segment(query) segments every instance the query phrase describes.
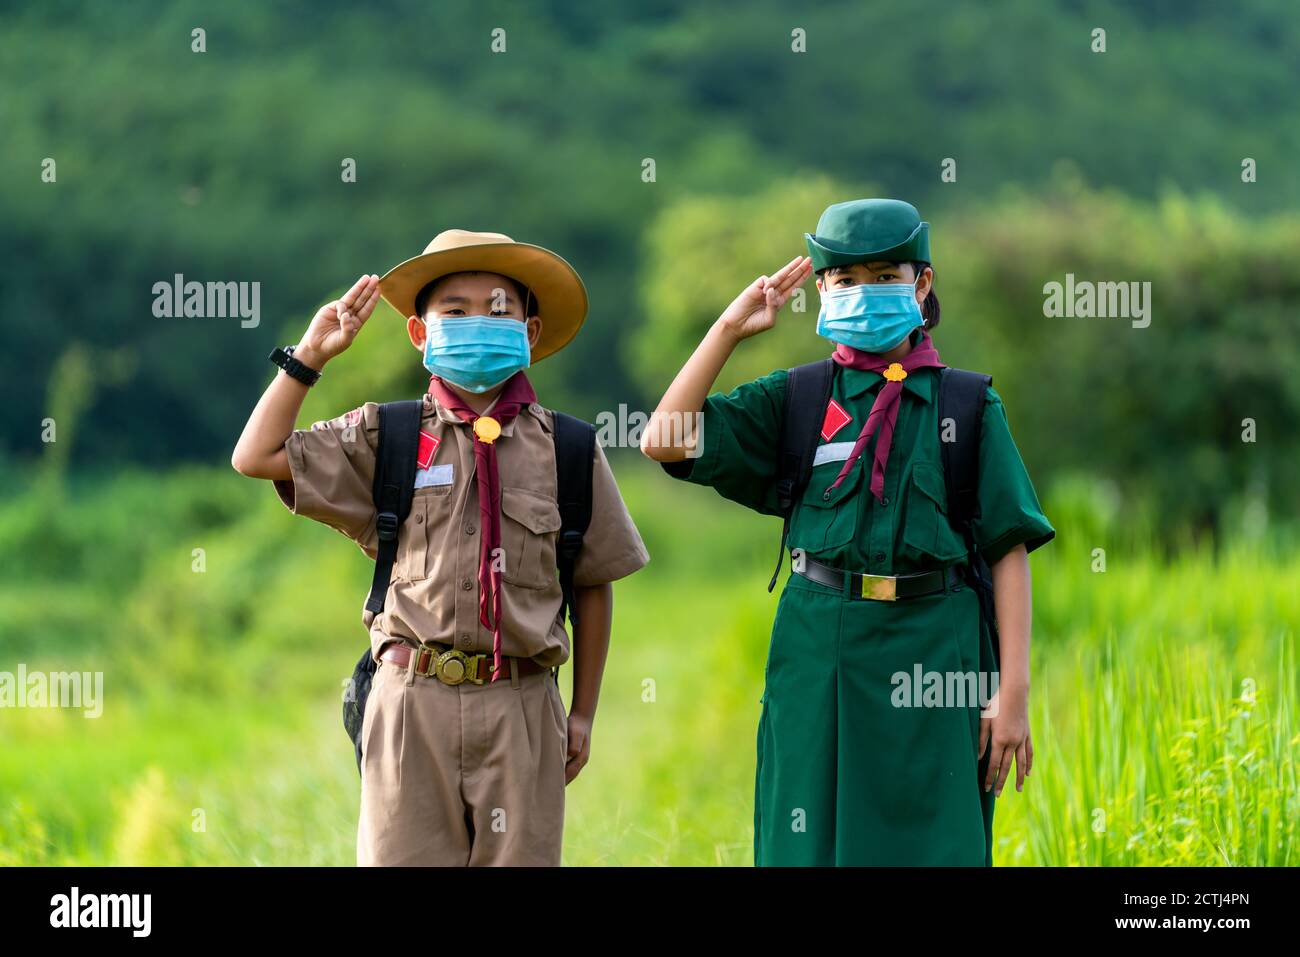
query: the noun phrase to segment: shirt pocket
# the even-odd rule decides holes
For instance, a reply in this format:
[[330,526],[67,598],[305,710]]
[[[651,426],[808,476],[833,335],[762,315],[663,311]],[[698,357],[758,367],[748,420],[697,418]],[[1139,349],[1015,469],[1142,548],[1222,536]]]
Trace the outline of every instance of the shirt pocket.
[[814,467],[801,501],[792,516],[789,542],[791,547],[799,547],[813,553],[821,553],[842,547],[854,539],[857,530],[858,508],[857,492],[861,483],[865,453],[837,488],[828,490],[844,464],[839,460]]
[[452,507],[452,485],[426,487],[415,490],[409,515],[402,531],[395,573],[400,580],[417,581],[431,577],[437,557],[444,552],[444,542],[450,523]]
[[944,477],[940,468],[927,462],[919,462],[913,466],[907,486],[907,498],[902,515],[902,540],[901,557],[908,562],[924,567],[950,563],[965,557],[966,551],[963,541],[950,526],[947,515],[947,499]]
[[502,579],[513,584],[530,588],[543,588],[556,581],[556,537],[562,523],[557,503],[548,496],[528,489],[502,486],[501,503],[501,544],[505,551]]

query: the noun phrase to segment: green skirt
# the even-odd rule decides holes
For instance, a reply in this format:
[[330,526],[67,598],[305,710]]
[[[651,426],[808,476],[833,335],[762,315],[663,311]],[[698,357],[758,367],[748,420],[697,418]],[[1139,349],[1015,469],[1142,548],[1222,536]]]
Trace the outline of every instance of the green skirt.
[[992,645],[981,621],[977,594],[966,585],[936,595],[893,602],[850,599],[833,589],[792,574],[779,600],[768,657],[758,732],[754,820],[755,865],[990,865],[994,795],[981,789],[988,757],[978,758],[980,702],[981,672],[991,671]]

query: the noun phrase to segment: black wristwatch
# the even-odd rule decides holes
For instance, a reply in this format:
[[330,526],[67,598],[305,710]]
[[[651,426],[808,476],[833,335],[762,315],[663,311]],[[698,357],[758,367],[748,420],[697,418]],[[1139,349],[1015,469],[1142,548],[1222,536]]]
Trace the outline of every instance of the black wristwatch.
[[290,345],[283,347],[278,347],[271,352],[268,358],[292,377],[308,386],[313,386],[321,376],[321,372],[310,367],[293,357],[294,346]]

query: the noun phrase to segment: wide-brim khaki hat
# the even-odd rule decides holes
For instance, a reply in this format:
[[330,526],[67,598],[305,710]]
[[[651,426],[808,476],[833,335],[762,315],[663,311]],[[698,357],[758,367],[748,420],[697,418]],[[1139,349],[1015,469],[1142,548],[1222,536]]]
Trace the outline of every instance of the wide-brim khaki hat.
[[452,273],[471,271],[492,272],[517,280],[531,290],[542,326],[538,343],[531,349],[531,360],[535,362],[561,349],[571,341],[584,321],[588,310],[588,297],[584,284],[572,266],[560,256],[540,246],[517,242],[504,234],[451,229],[440,233],[427,245],[424,252],[393,267],[380,280],[380,295],[404,317],[416,314],[415,299],[419,291],[433,280]]

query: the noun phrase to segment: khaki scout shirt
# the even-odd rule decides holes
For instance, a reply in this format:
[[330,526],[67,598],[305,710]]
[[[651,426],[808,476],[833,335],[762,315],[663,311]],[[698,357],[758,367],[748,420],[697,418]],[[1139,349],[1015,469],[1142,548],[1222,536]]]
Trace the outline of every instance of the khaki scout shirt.
[[[834,365],[831,398],[850,417],[832,435],[820,435],[809,483],[791,518],[788,545],[832,566],[882,575],[912,574],[964,560],[966,544],[947,520],[948,507],[939,434],[937,368],[916,368],[905,379],[880,501],[870,493],[869,484],[876,438],[872,437],[842,484],[830,490],[866,420],[885,378],[880,373]],[[788,378],[787,370],[778,370],[729,392],[710,395],[703,408],[700,457],[663,465],[669,475],[711,487],[724,496],[765,514],[778,514],[776,488],[777,450]],[[1012,436],[1000,396],[989,386],[981,424],[977,479],[977,511],[971,533],[990,564],[1021,543],[1031,552],[1056,536],[1041,508],[1029,476]]]
[[[493,635],[479,620],[480,517],[471,428],[426,392],[420,428],[439,440],[430,468],[418,471],[411,510],[400,532],[398,552],[383,612],[370,625],[374,656],[395,638],[443,643],[469,653],[492,653]],[[501,544],[504,554],[501,603],[502,655],[528,657],[549,668],[569,658],[568,636],[559,614],[561,595],[556,566],[556,542],[560,528],[552,413],[534,402],[505,424],[496,443],[501,487]],[[294,512],[327,524],[353,539],[373,559],[377,551],[376,512],[372,496],[379,423],[379,405],[368,402],[358,410],[293,432],[285,443],[292,479],[274,483],[281,500]],[[595,444],[591,520],[574,571],[575,586],[609,583],[640,569],[650,558],[625,506],[601,445]]]

